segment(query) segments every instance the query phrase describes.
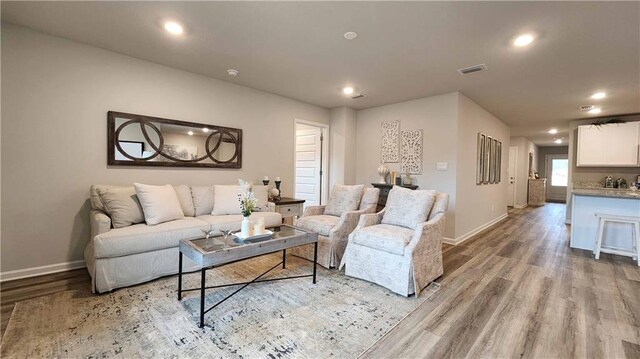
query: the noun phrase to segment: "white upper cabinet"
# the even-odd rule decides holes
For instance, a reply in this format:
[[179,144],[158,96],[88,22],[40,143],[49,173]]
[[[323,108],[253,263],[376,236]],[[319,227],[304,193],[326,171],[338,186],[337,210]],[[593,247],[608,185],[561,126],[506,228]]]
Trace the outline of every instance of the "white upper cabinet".
[[598,127],[591,125],[578,126],[577,166],[606,167],[639,167],[640,135],[640,122],[629,122],[627,123],[603,125]]

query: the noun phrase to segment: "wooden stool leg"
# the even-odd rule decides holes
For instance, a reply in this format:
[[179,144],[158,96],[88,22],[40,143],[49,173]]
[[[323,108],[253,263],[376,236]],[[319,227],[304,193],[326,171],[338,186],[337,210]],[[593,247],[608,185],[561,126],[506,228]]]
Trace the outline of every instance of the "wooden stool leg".
[[599,259],[601,246],[602,246],[603,235],[605,222],[603,218],[599,218],[597,233],[595,248],[595,259]]

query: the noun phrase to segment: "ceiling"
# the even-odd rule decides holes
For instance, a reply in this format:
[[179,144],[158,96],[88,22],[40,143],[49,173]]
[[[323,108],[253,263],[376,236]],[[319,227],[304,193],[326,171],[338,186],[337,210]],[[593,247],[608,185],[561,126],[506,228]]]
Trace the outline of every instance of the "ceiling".
[[[577,110],[579,105],[594,104],[603,106],[601,115],[640,112],[640,2],[21,2],[1,1],[2,20],[102,48],[288,97],[327,108],[343,106],[360,109],[455,91],[460,91],[514,128],[514,135],[530,136],[538,144],[553,144],[551,135],[543,136],[548,128],[557,126],[561,131],[557,136],[568,136],[567,121],[590,116]],[[163,21],[177,20],[186,27],[186,33],[178,38],[162,30]],[[515,36],[527,32],[535,33],[538,39],[529,47],[517,48],[510,44]],[[339,92],[344,85],[351,85],[368,96],[358,100],[348,99]],[[482,63],[487,65],[488,71],[462,76],[455,70]],[[607,91],[607,98],[597,102],[588,98],[594,91]],[[360,37],[348,42],[341,36],[348,31],[356,31]],[[230,68],[240,70],[239,76],[230,78],[225,71]]]

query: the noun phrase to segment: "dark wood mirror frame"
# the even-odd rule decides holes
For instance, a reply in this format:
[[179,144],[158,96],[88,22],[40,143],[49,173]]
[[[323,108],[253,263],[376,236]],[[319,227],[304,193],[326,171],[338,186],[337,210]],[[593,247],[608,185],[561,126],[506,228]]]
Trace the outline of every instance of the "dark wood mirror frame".
[[[199,167],[240,169],[242,164],[242,129],[233,128],[161,118],[119,112],[109,111],[107,115],[107,130],[108,138],[107,143],[108,165],[139,166],[170,167]],[[163,151],[164,139],[162,132],[154,123],[190,127],[196,130],[208,129],[209,134],[205,141],[205,154],[194,159],[183,159],[174,157]],[[139,124],[141,132],[150,148],[151,154],[142,158],[137,158],[130,155],[120,146],[120,142],[132,142],[124,140],[116,141],[120,133],[125,127],[132,124]],[[233,143],[236,149],[230,159],[222,160],[215,158],[215,153],[223,143]],[[154,144],[149,134],[148,129],[157,135],[159,144]],[[123,156],[129,160],[116,160],[116,149]],[[127,120],[116,128],[116,118]],[[167,161],[153,161],[160,157]],[[213,162],[201,162],[209,158]]]

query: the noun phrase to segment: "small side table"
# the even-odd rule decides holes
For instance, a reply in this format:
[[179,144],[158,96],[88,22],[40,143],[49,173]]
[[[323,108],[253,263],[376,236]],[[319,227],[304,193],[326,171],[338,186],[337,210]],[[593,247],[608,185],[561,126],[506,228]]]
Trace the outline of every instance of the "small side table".
[[[383,209],[386,205],[387,198],[390,191],[394,185],[390,184],[376,183],[370,183],[375,188],[380,189],[379,197],[376,209],[376,213]],[[399,186],[413,190],[415,190],[419,187],[416,185],[409,186],[403,185]]]
[[291,198],[283,197],[278,201],[274,201],[276,206],[275,211],[281,214],[283,218],[283,223],[293,224],[294,218],[298,218],[302,216],[303,212],[303,205],[306,200]]

